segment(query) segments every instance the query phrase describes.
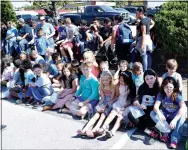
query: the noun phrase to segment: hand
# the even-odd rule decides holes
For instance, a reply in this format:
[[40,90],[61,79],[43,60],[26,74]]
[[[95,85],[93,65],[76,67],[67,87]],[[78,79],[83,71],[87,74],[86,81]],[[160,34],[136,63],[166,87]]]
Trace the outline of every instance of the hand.
[[17,40],[22,40],[22,38],[23,37],[19,36],[18,35]]
[[83,107],[84,105],[83,101],[82,103],[81,101],[78,105],[79,107]]
[[170,125],[171,129],[175,129],[176,127],[177,121],[173,119],[170,123]]
[[102,42],[100,45],[100,47],[103,47],[104,43]]
[[165,116],[160,112],[158,114],[160,120],[162,121],[166,120]]
[[148,108],[144,105],[142,103],[140,106],[143,110]]

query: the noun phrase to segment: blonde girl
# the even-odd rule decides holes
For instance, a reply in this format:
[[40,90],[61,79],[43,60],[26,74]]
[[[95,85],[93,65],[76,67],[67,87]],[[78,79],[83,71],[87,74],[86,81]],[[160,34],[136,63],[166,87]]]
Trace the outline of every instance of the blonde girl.
[[[95,137],[97,135],[97,131],[101,126],[104,120],[110,111],[111,110],[111,106],[113,103],[115,99],[115,89],[114,84],[113,77],[109,71],[103,71],[101,75],[100,82],[100,87],[99,87],[101,99],[99,103],[98,104],[95,109],[96,113],[95,114],[91,119],[84,127],[82,130],[78,130],[77,133],[80,135],[86,135],[91,138]],[[91,128],[93,129],[90,129]]]

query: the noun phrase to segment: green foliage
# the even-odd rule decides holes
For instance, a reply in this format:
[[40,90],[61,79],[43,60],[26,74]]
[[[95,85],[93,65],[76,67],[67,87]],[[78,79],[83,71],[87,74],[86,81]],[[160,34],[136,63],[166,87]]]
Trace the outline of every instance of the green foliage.
[[158,40],[158,44],[160,52],[165,55],[182,56],[188,56],[188,11],[188,3],[186,2],[168,2],[163,4],[161,9],[158,14],[155,15],[155,19],[156,35]]
[[6,23],[6,22],[11,20],[12,21],[16,21],[16,14],[13,9],[13,7],[10,1],[8,0],[4,0],[6,1],[2,1],[1,4],[1,21]]

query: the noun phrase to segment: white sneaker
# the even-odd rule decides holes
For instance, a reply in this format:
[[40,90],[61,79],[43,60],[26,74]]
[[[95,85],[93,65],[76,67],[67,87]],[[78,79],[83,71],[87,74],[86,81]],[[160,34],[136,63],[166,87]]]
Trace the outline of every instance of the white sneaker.
[[22,104],[23,103],[22,100],[16,100],[16,104]]

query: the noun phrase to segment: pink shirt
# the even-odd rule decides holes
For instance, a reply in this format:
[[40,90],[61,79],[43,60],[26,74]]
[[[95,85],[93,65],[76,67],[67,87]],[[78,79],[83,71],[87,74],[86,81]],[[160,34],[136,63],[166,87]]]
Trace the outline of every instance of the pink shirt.
[[2,77],[2,81],[7,80],[12,80],[13,79],[14,71],[13,67],[11,66],[7,67],[6,67],[3,72]]

